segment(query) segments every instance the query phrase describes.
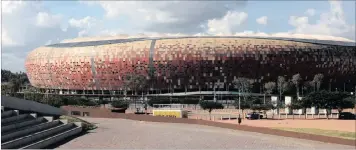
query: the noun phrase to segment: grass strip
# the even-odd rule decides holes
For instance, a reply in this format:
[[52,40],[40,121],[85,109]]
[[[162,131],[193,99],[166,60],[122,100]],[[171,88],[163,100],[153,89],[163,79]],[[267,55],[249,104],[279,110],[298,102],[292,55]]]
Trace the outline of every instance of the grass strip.
[[293,128],[277,127],[273,127],[273,129],[277,129],[280,130],[296,132],[303,133],[307,133],[311,134],[327,136],[348,139],[356,140],[356,132],[339,131],[335,130],[326,130],[322,129],[308,128]]

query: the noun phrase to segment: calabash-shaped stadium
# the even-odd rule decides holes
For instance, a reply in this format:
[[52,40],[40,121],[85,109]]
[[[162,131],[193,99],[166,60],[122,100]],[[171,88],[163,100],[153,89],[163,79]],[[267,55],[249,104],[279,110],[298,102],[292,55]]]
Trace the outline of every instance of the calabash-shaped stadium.
[[133,72],[146,76],[151,89],[167,90],[172,88],[178,91],[196,91],[201,90],[212,91],[216,82],[217,88],[230,90],[234,88],[231,81],[239,77],[245,77],[253,80],[258,88],[268,81],[277,81],[277,76],[285,76],[288,80],[295,74],[299,73],[305,81],[312,80],[315,74],[322,73],[327,84],[333,88],[346,88],[351,90],[356,85],[356,50],[355,43],[345,42],[300,39],[280,38],[234,37],[223,37],[213,36],[193,37],[131,38],[103,40],[99,39],[88,41],[75,41],[43,46],[36,49],[29,53],[25,63],[28,77],[33,86],[46,89],[85,90],[109,91],[122,89],[124,76]]

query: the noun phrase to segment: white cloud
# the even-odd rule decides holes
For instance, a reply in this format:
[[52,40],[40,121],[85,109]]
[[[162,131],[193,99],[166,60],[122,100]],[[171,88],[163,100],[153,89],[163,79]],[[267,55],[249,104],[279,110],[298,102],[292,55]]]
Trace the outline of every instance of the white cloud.
[[289,22],[288,23],[293,26],[299,27],[304,26],[308,24],[308,17],[304,17],[290,16]]
[[290,38],[303,39],[322,40],[329,40],[340,41],[349,42],[353,42],[355,41],[346,38],[340,37],[323,35],[311,34],[300,34],[289,32],[282,32],[274,33],[270,34],[262,32],[246,31],[242,32],[238,32],[234,34],[234,36],[238,36],[257,37],[267,37],[286,38]]
[[306,14],[310,16],[314,16],[315,14],[315,9],[313,9],[309,8],[311,9],[307,9],[305,13]]
[[21,1],[3,1],[1,2],[2,6],[2,13],[9,14],[7,13],[12,13],[14,11],[21,9],[21,7],[25,6],[22,4],[25,2]]
[[[241,7],[243,7],[246,2],[240,1],[153,1],[104,1],[96,3],[105,10],[105,19],[116,20],[122,18],[129,18],[128,21],[131,24],[130,29],[138,32],[145,32],[178,33],[190,33],[203,32],[204,30],[199,26],[206,23],[207,20],[223,17],[227,11],[233,11]],[[92,6],[94,3],[86,3]]]
[[52,44],[52,40],[48,40],[45,44],[45,45],[49,45]]
[[312,34],[324,36],[333,36],[344,37],[348,39],[355,40],[355,25],[351,25],[345,22],[344,13],[342,8],[341,1],[330,1],[330,11],[325,13],[322,13],[319,18],[315,24],[310,24],[307,16],[303,16],[299,17],[295,16],[291,16],[288,23],[296,28],[292,31],[295,34]]
[[54,27],[58,25],[60,25],[62,17],[59,15],[52,15],[46,12],[39,12],[36,17],[36,25],[40,27]]
[[237,27],[242,24],[247,20],[248,14],[244,12],[234,12],[228,11],[224,17],[218,19],[214,19],[208,20],[207,27],[208,27],[208,31],[207,32],[211,34],[231,34],[236,28]]
[[79,32],[78,33],[78,37],[83,37],[88,36],[88,34],[87,30],[83,30]]
[[2,31],[1,35],[2,41],[1,41],[3,46],[7,46],[9,47],[19,45],[19,43],[16,43],[12,38],[8,36],[8,34],[6,30],[2,29]]
[[267,23],[268,17],[267,16],[263,16],[261,17],[256,19],[256,22],[259,24],[266,25]]
[[68,22],[70,27],[72,27],[80,29],[81,31],[78,32],[78,37],[81,37],[90,36],[94,34],[98,34],[98,32],[96,28],[98,27],[101,21],[97,20],[97,19],[90,16],[87,16],[81,19],[77,19],[71,18]]
[[78,28],[91,28],[96,25],[97,21],[95,18],[88,16],[85,17],[81,19],[76,19],[72,18],[68,21],[70,26]]
[[36,48],[45,44],[49,41],[55,43],[59,41],[64,38],[71,38],[75,37],[78,31],[76,31],[72,28],[69,28],[65,31],[62,30],[61,18],[59,14],[53,15],[43,7],[42,2],[34,1],[3,1],[2,4],[2,12],[3,10],[2,19],[2,45],[3,43],[2,52],[2,67],[5,69],[9,69],[15,71],[24,71],[24,61],[28,52]]

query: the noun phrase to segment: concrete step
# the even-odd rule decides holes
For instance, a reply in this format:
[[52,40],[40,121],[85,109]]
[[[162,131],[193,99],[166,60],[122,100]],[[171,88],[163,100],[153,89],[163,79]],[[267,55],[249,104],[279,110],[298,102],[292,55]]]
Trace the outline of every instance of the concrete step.
[[6,142],[1,144],[1,148],[4,149],[15,149],[19,148],[24,147],[33,143],[36,143],[40,141],[48,138],[55,135],[66,131],[78,127],[73,123],[65,123],[68,121],[64,120],[65,121],[60,120],[63,124],[38,132],[22,137]]
[[5,135],[3,133],[1,137],[1,142],[3,143],[8,141],[13,140],[20,137],[25,136],[38,132],[48,129],[58,126],[62,124],[59,120],[57,120],[50,122],[46,122],[33,126],[31,126],[27,128],[20,130],[16,130],[18,131],[11,132]]
[[52,121],[53,119],[53,117],[40,117],[38,118],[31,118],[25,119],[20,122],[15,123],[6,125],[1,127],[1,134],[4,135],[10,132],[12,132],[16,130],[22,130],[24,128],[29,127],[31,126],[40,124],[48,121]]
[[37,115],[35,114],[23,114],[19,115],[2,119],[1,120],[1,124],[2,126],[6,126],[10,124],[22,122],[25,119],[33,118],[37,118]]
[[80,133],[82,130],[81,122],[75,122],[75,127],[67,130],[68,131],[63,132],[53,136],[47,138],[34,143],[21,148],[19,149],[39,149],[44,148],[48,146],[59,142],[67,138]]
[[9,117],[16,116],[20,113],[19,112],[18,110],[8,110],[10,111],[5,111],[1,113],[1,118],[4,119]]

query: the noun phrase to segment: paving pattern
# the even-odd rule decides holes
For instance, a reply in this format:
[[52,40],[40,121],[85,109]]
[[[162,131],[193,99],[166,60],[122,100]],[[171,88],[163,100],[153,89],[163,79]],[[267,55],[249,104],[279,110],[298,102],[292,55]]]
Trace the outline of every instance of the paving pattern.
[[182,124],[162,123],[158,123],[117,119],[91,118],[83,118],[86,120],[97,124],[99,128],[94,130],[90,133],[74,139],[58,147],[62,149],[85,148],[99,148],[134,149],[291,149],[355,149],[351,146],[348,146],[324,143],[304,140],[291,138],[268,135],[256,133],[246,132],[220,128],[205,126]]

